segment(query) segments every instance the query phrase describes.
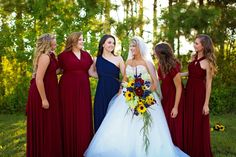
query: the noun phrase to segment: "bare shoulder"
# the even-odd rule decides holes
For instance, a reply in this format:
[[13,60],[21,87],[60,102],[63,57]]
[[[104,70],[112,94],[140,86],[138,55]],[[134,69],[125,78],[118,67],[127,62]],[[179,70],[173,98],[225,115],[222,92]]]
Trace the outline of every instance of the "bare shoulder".
[[209,69],[209,63],[208,59],[203,59],[205,60],[200,61],[200,65],[202,69]]
[[144,64],[148,69],[153,69],[154,67],[153,63],[149,61],[145,61]]
[[122,57],[123,56],[117,56],[118,61],[121,63],[125,62],[124,61]]
[[130,59],[126,61],[126,65],[131,65],[132,63],[132,59]]
[[50,59],[49,55],[45,54],[41,54],[38,59],[38,64],[37,62],[38,66],[38,69],[43,69],[41,68],[45,69],[50,63]]
[[49,61],[50,60],[50,56],[46,54],[41,54],[39,57],[39,61]]
[[149,66],[154,66],[154,64],[150,61],[146,61],[146,64]]

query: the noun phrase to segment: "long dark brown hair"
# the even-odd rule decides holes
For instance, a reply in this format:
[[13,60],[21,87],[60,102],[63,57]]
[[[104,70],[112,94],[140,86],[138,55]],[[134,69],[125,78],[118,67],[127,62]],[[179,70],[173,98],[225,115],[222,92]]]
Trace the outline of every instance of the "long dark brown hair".
[[168,43],[160,43],[155,46],[155,51],[156,55],[158,58],[161,70],[161,71],[163,75],[164,76],[170,72],[172,68],[175,68],[177,64],[181,64],[180,63],[176,57],[174,55],[173,51],[171,47]]
[[[98,50],[97,57],[101,56],[103,53],[103,48],[104,50],[103,45],[105,43],[108,38],[113,38],[114,40],[114,45],[116,45],[116,41],[114,36],[106,34],[106,35],[103,36],[100,40]],[[114,56],[115,55],[114,51],[115,49],[111,52]]]
[[82,34],[82,32],[74,32],[70,34],[67,38],[65,47],[64,51],[71,51],[74,45],[75,46],[76,46],[80,37]]
[[[216,74],[217,70],[216,57],[214,53],[214,46],[212,40],[208,35],[204,34],[200,34],[196,36],[196,39],[199,39],[201,44],[203,47],[203,52],[204,56],[208,61],[209,62],[211,71],[213,76]],[[196,57],[197,56],[197,52],[196,54],[192,57]]]

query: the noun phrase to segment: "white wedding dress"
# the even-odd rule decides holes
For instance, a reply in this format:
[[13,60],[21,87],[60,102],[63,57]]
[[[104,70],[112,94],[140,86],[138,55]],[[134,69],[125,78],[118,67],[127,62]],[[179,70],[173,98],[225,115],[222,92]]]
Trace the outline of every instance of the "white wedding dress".
[[[147,153],[145,151],[143,141],[143,136],[141,131],[140,131],[143,126],[143,122],[142,117],[133,115],[125,101],[125,97],[121,94],[115,97],[111,100],[109,108],[107,113],[100,127],[96,133],[88,148],[84,154],[85,157],[187,157],[188,155],[183,152],[177,147],[173,145],[163,110],[159,99],[157,95],[153,93],[155,97],[156,103],[147,109],[151,112],[152,122],[150,130],[148,136],[150,143]],[[129,77],[133,77],[136,72],[135,68],[128,65],[126,69],[126,75]],[[148,74],[147,70],[143,65],[138,65],[136,68],[138,74]]]

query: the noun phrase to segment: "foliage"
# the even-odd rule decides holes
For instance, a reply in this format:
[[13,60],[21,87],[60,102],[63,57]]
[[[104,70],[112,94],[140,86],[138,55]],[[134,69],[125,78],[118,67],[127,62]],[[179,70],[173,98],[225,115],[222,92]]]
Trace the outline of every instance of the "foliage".
[[0,112],[12,113],[15,112],[21,112],[25,110],[25,105],[27,97],[27,92],[29,82],[30,74],[27,70],[27,63],[25,62],[20,62],[19,63],[17,59],[8,60],[6,56],[2,58],[2,72],[0,77],[2,77],[1,80],[1,94],[0,101],[1,99],[0,108]]
[[[31,72],[32,59],[36,38],[40,35],[47,32],[56,34],[57,40],[57,54],[63,51],[65,39],[69,33],[76,31],[83,31],[85,43],[84,48],[89,51],[91,55],[96,56],[99,38],[110,29],[119,40],[121,47],[119,54],[126,60],[128,54],[130,38],[135,35],[143,35],[143,26],[151,21],[144,16],[143,11],[145,4],[143,0],[131,1],[133,0],[120,0],[121,4],[115,3],[118,1],[111,1],[108,3],[104,0],[83,0],[71,1],[67,0],[49,1],[43,0],[39,1],[27,0],[0,0],[0,46],[2,49],[0,51],[0,112],[20,112],[24,111]],[[157,24],[152,32],[156,32],[153,41],[169,41],[175,49],[183,64],[184,71],[187,71],[187,65],[188,55],[179,55],[179,49],[180,45],[179,40],[183,35],[187,40],[192,42],[196,34],[203,33],[209,34],[212,38],[216,48],[218,71],[217,77],[214,81],[214,87],[212,93],[212,102],[216,106],[220,106],[218,110],[211,109],[215,112],[227,112],[231,105],[236,103],[235,99],[225,102],[227,107],[222,106],[224,104],[218,97],[224,98],[230,96],[232,92],[231,86],[235,86],[236,78],[236,48],[236,23],[235,16],[236,18],[235,0],[220,1],[218,0],[210,0],[199,6],[198,3],[188,0],[182,1],[171,1],[172,5],[162,10],[161,18],[157,16],[152,20]],[[124,11],[124,19],[116,19],[109,14],[112,12],[119,14],[118,10],[122,7]],[[93,83],[94,88],[97,86]]]
[[210,101],[210,108],[212,113],[216,115],[217,114],[219,114],[231,112],[236,112],[236,104],[235,106],[236,99],[235,95],[236,91],[236,85],[232,86],[227,86],[227,88],[223,86],[219,86],[219,87],[214,83],[213,82],[213,87],[211,96]]

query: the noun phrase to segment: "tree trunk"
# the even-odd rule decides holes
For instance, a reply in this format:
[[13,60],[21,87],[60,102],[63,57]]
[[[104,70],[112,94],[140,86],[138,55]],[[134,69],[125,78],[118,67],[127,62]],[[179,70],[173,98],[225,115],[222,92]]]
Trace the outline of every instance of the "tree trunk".
[[204,5],[203,0],[198,0],[199,4],[200,7]]
[[135,34],[135,27],[134,22],[135,24],[134,17],[134,6],[132,1],[130,0],[129,4],[130,2],[131,12],[131,22],[132,20],[131,24],[132,36],[136,35]]
[[180,31],[178,27],[178,31],[177,44],[177,56],[179,59],[180,55]]
[[144,26],[143,17],[143,0],[139,0],[139,18],[138,16],[139,20],[138,19],[139,23],[139,36],[141,36],[142,38],[143,34],[144,30],[143,31]]
[[157,42],[157,0],[154,0],[153,7],[153,48]]
[[[168,37],[168,41],[173,48],[174,50],[174,31],[175,31],[172,24],[173,24],[174,21],[170,20],[169,23],[169,30]],[[169,7],[168,7],[171,18],[172,16],[173,12],[172,14],[172,8],[173,0],[169,0]]]
[[110,34],[111,30],[110,17],[110,11],[111,5],[110,1],[106,1],[105,3],[104,12],[105,19],[104,23],[103,27],[104,25],[104,32],[108,34]]
[[21,6],[17,6],[16,9],[16,34],[18,37],[16,41],[17,49],[16,48],[16,53],[18,53],[23,54],[24,52],[24,46],[23,35],[21,35],[25,32],[23,31],[24,29],[22,25],[23,24],[22,15],[22,11]]

